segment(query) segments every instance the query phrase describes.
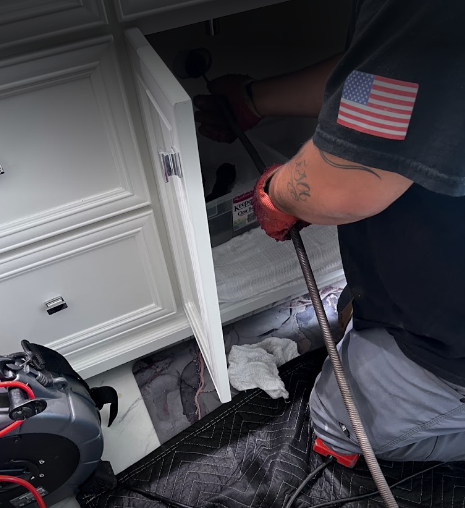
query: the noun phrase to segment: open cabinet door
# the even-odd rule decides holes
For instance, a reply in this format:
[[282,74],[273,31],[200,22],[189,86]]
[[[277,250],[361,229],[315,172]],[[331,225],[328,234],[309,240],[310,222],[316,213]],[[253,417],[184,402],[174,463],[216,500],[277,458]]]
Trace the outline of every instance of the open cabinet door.
[[177,80],[137,28],[126,30],[126,36],[140,103],[165,220],[178,277],[184,308],[222,403],[231,399],[215,277],[197,143],[192,101]]

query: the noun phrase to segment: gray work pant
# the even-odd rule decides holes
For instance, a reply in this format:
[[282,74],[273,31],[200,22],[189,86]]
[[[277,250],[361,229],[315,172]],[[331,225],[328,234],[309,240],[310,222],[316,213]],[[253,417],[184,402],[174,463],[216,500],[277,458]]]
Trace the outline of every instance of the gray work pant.
[[[378,458],[397,461],[465,461],[465,389],[444,381],[407,358],[398,347],[395,340],[386,330],[380,328],[361,331],[350,330],[337,347],[362,420],[371,444]],[[355,434],[336,382],[331,364],[327,358],[310,397],[311,418],[317,435],[332,449],[340,453],[360,453]]]

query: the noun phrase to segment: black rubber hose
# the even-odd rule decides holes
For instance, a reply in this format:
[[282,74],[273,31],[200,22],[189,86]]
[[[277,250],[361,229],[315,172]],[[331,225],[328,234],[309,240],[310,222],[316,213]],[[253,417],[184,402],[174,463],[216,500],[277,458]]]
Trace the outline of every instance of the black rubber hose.
[[[378,490],[370,492],[360,495],[337,499],[329,501],[315,505],[309,505],[310,508],[327,508],[333,506],[338,506],[347,503],[351,503],[376,496],[380,494]],[[390,485],[390,489],[392,489],[403,483],[429,471],[434,469],[445,464],[441,463],[438,463],[434,465],[412,474]]]
[[329,457],[329,458],[308,475],[304,480],[299,486],[286,504],[284,508],[292,508],[295,501],[301,492],[310,481],[316,478],[317,475],[322,471],[334,460],[333,457]]

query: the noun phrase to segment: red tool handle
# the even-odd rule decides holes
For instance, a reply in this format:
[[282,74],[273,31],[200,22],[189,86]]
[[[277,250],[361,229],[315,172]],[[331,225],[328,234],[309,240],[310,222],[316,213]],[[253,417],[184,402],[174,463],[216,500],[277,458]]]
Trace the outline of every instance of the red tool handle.
[[317,438],[312,449],[316,452],[326,457],[331,456],[340,464],[344,466],[349,468],[353,468],[358,460],[360,455],[358,454],[345,455],[337,453],[325,445],[323,441],[319,438]]

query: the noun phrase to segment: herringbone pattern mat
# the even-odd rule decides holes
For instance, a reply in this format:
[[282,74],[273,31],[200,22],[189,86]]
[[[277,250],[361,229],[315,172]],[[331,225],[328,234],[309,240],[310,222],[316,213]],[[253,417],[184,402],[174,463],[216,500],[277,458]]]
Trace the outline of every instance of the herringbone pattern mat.
[[[230,403],[221,407],[170,441],[138,463],[119,475],[119,481],[160,494],[191,506],[210,508],[281,507],[310,471],[319,465],[322,459],[311,451],[312,436],[308,418],[308,397],[325,356],[324,351],[316,351],[295,359],[281,368],[281,375],[290,394],[290,401],[274,400],[258,389],[241,393]],[[463,508],[465,504],[465,463],[456,463],[452,465],[442,465],[434,470],[416,477],[395,488],[394,493],[401,508],[435,507],[440,508]],[[364,461],[360,461],[352,471],[335,464],[330,465],[316,481],[301,493],[294,506],[300,508],[352,496],[357,496],[374,490],[374,485]],[[88,508],[136,508],[148,506],[164,506],[120,487],[114,490],[101,496],[85,496],[79,500],[82,506]],[[385,463],[381,466],[390,484],[425,468],[429,464],[413,463]],[[351,508],[380,506],[383,502],[377,498],[348,503],[343,506]]]

